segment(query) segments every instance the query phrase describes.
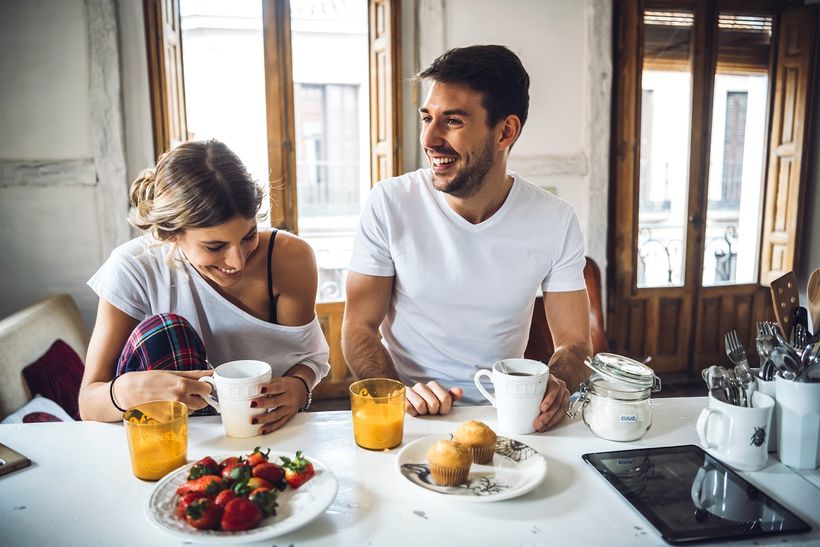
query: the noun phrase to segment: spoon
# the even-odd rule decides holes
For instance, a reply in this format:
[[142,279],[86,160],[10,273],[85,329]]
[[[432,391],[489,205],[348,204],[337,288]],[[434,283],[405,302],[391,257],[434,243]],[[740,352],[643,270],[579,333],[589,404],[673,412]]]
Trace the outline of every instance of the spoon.
[[795,351],[789,346],[780,342],[778,337],[765,334],[756,337],[756,346],[761,355],[763,356],[775,366],[784,378],[793,379],[800,370],[800,361]]

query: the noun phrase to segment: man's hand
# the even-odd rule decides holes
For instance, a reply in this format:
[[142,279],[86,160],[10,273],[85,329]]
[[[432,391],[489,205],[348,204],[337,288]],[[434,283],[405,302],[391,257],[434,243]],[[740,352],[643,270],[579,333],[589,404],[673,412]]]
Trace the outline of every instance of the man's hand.
[[452,388],[446,390],[433,380],[425,384],[418,383],[411,387],[408,386],[406,392],[406,413],[412,416],[431,414],[436,415],[444,415],[449,413],[452,407],[452,403],[460,399],[463,393],[462,388]]
[[540,405],[541,414],[536,419],[534,423],[535,429],[539,432],[543,432],[552,427],[565,415],[565,411],[568,407],[570,394],[564,381],[550,374],[545,395]]

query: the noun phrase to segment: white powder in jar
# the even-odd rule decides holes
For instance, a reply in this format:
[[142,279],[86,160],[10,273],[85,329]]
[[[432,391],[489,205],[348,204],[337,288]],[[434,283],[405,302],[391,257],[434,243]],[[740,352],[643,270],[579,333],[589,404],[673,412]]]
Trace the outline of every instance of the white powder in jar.
[[[583,408],[583,419],[593,433],[602,438],[617,441],[630,441],[638,439],[649,429],[652,421],[650,402],[648,392],[643,400],[635,400],[625,401],[594,393],[595,386],[611,390],[623,391],[624,388],[612,383],[604,381],[596,381],[587,396],[589,401]],[[640,397],[639,393],[629,393],[630,396]]]

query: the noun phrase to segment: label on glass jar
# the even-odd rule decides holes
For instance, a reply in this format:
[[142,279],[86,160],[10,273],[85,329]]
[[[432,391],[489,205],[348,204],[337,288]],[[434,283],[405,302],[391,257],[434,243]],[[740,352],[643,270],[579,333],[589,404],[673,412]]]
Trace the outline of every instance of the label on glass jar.
[[634,423],[638,421],[638,419],[636,415],[632,414],[628,414],[626,415],[620,415],[619,420],[621,422]]

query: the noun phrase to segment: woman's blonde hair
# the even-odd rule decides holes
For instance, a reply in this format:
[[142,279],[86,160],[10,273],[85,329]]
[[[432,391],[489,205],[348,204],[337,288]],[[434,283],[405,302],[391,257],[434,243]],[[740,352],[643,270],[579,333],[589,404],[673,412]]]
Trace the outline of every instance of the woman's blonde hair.
[[142,171],[130,187],[130,202],[133,207],[128,220],[135,228],[150,232],[158,242],[173,240],[188,228],[212,227],[228,221],[238,216],[248,219],[257,217],[265,192],[252,178],[241,160],[222,142],[215,140],[185,142],[160,157],[155,167]]

